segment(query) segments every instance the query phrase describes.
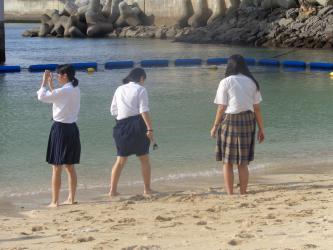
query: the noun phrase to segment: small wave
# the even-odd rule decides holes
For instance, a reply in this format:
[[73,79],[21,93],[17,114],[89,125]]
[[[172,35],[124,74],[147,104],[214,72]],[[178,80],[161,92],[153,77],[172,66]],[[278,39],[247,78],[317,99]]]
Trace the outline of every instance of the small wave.
[[[222,176],[222,172],[221,168],[215,168],[206,171],[190,172],[186,172],[174,174],[170,174],[168,175],[155,178],[152,179],[151,183],[168,182],[172,181],[175,182],[188,179],[195,179],[205,177],[207,178],[217,176]],[[46,187],[44,188],[39,188],[33,191],[19,192],[12,192],[9,190],[3,191],[5,192],[0,193],[0,197],[15,198],[20,198],[32,196],[36,196],[44,194],[47,194],[51,192],[51,187]],[[101,189],[105,189],[109,188],[109,185],[103,184],[78,184],[77,190],[88,190]],[[128,187],[140,185],[144,184],[142,180],[136,180],[134,181],[130,181],[123,185],[130,186]],[[251,171],[259,170],[265,168],[268,164],[259,164],[257,165],[253,165],[250,167]],[[65,191],[68,189],[64,188],[60,191]],[[237,172],[236,168],[233,172]]]

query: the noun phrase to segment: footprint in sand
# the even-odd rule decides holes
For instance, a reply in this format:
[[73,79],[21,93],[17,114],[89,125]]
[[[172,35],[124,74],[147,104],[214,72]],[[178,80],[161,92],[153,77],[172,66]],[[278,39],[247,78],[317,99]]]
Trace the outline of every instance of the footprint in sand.
[[170,221],[174,218],[170,217],[166,217],[159,215],[155,218],[156,221],[163,222]]
[[124,205],[116,209],[119,210],[132,210],[134,209],[126,204],[124,204]]
[[307,244],[303,246],[305,247],[303,248],[308,249],[317,248],[317,245],[311,244]]
[[91,216],[81,216],[83,217],[78,217],[74,220],[77,221],[88,220],[88,221],[93,219],[95,217]]
[[35,232],[42,231],[44,228],[41,226],[33,226],[31,230],[33,231],[31,232]]
[[207,222],[205,221],[200,221],[194,224],[198,225],[207,225]]
[[82,213],[83,212],[84,214],[84,211],[80,210],[71,210],[67,213],[72,213],[81,212]]
[[157,245],[153,245],[143,246],[133,245],[135,246],[130,246],[122,248],[120,249],[123,250],[160,250],[161,248],[161,247]]
[[209,212],[216,213],[221,211],[221,207],[219,206],[216,206],[209,208],[205,211]]
[[103,223],[111,223],[115,221],[113,220],[109,218],[109,219],[103,221]]
[[275,219],[276,218],[275,215],[271,214],[266,215],[264,218],[267,219]]
[[95,240],[95,238],[91,236],[87,237],[79,237],[74,240],[73,243],[78,243],[89,242]]
[[241,241],[234,239],[231,240],[227,243],[232,246],[235,246],[241,244]]
[[255,238],[255,237],[254,235],[249,233],[245,231],[241,231],[241,232],[235,235],[235,237],[245,239]]
[[184,224],[180,222],[175,222],[168,225],[162,226],[159,227],[162,228],[169,228],[179,226]]
[[137,195],[130,197],[129,200],[132,201],[141,201],[148,200],[152,197],[141,195]]
[[257,206],[255,204],[249,203],[241,203],[239,206],[239,208],[254,208]]
[[118,223],[123,224],[131,224],[136,222],[137,221],[133,218],[122,218],[124,219],[120,219],[118,222]]

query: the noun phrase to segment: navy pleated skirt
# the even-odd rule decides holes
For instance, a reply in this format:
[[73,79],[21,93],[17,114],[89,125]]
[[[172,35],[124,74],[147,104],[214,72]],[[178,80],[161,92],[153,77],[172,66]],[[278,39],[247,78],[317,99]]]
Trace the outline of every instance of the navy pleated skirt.
[[147,132],[147,128],[143,119],[141,115],[133,116],[120,120],[116,120],[116,125],[113,130],[113,136],[116,144],[117,150],[117,155],[119,156],[126,157],[134,154],[138,156],[149,154],[149,150],[150,142],[146,134]]
[[49,137],[46,157],[46,161],[50,164],[55,165],[61,165],[65,164],[67,165],[78,164],[80,161],[81,148],[79,130],[76,123],[69,124],[58,122],[54,122],[51,128]]

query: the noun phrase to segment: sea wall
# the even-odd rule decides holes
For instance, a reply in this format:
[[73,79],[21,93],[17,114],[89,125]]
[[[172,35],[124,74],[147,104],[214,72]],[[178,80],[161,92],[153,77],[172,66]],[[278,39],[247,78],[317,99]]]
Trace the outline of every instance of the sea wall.
[[5,8],[5,20],[8,21],[34,21],[39,20],[40,15],[47,9],[59,9],[63,8],[63,4],[60,1],[56,0],[4,0]]
[[[5,0],[5,19],[8,21],[16,20],[14,21],[20,21],[39,20],[40,15],[44,13],[46,9],[62,9],[63,5],[60,1],[56,0]],[[125,0],[130,4],[137,2],[147,15],[153,14],[155,17],[155,24],[160,25],[164,24],[167,25],[171,25],[175,24],[176,19],[181,15],[181,4],[182,0]],[[210,9],[214,9],[215,7],[216,0],[207,0]],[[193,7],[196,9],[198,4],[198,0],[192,0]],[[226,0],[227,7],[230,6],[229,0]]]

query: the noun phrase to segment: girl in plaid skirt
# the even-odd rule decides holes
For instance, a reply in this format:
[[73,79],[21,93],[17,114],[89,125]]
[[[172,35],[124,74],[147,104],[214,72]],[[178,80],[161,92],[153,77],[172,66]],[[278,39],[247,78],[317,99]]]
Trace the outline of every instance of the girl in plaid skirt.
[[248,165],[254,158],[254,148],[255,142],[256,122],[259,128],[257,135],[259,143],[264,141],[265,135],[262,116],[259,103],[262,101],[259,84],[250,72],[242,55],[232,55],[228,61],[225,77],[220,83],[216,95],[214,103],[218,105],[214,123],[210,133],[213,138],[217,138],[216,151],[216,160],[223,162],[223,168],[225,187],[228,194],[233,194],[233,184],[234,180],[233,165],[237,163],[239,176],[241,194],[246,194],[249,177]]

